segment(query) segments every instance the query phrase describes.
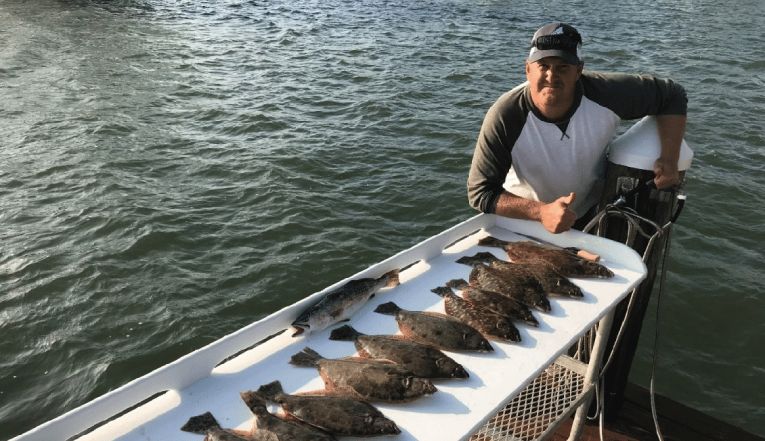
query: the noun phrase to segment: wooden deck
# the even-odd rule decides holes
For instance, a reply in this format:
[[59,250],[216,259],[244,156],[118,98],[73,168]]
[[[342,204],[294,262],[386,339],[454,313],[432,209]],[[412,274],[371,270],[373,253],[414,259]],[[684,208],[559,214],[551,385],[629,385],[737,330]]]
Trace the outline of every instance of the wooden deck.
[[[765,441],[765,438],[752,434],[732,425],[716,419],[663,396],[655,395],[660,428],[665,441]],[[656,441],[658,438],[655,432],[651,411],[649,394],[647,390],[632,384],[628,384],[625,393],[625,400],[618,419],[612,423],[606,423],[603,436],[604,441]],[[594,421],[586,426],[580,439],[582,441],[600,441],[598,422]],[[572,421],[568,421],[551,437],[552,441],[563,441],[567,439]]]

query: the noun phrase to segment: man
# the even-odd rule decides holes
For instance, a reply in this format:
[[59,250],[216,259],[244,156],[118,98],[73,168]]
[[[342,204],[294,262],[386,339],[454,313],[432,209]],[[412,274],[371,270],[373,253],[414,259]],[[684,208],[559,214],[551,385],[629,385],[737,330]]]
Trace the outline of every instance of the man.
[[677,166],[680,147],[685,130],[687,99],[683,88],[671,80],[645,76],[585,72],[578,53],[582,40],[576,29],[564,23],[550,23],[539,29],[532,38],[531,49],[525,65],[527,81],[501,96],[487,112],[477,142],[468,179],[468,196],[470,204],[480,211],[515,218],[538,220],[549,232],[560,233],[576,226],[581,228],[597,204],[605,171],[607,146],[616,133],[620,119],[634,119],[656,114],[661,144],[661,154],[654,164],[655,182],[658,188],[668,188],[679,183]]

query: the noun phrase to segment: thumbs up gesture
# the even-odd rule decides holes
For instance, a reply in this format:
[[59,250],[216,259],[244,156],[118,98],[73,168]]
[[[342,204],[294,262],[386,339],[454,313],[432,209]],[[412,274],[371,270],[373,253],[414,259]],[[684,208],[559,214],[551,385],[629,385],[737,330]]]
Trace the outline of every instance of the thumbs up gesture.
[[567,207],[575,200],[576,194],[572,192],[565,196],[562,196],[552,202],[545,204],[540,207],[540,220],[545,229],[556,234],[570,229],[576,221],[576,214]]

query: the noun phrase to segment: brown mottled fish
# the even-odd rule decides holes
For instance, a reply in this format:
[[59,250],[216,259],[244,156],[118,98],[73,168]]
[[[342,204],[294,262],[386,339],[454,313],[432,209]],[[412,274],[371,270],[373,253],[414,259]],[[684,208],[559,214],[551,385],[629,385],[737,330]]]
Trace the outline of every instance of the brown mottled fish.
[[484,264],[479,264],[474,266],[470,274],[469,280],[471,284],[476,285],[484,289],[501,294],[526,305],[537,309],[543,312],[549,312],[552,306],[538,282],[534,289],[526,289],[527,285],[519,284],[515,274],[494,268]]
[[431,291],[444,298],[445,310],[447,314],[476,328],[482,333],[490,338],[507,341],[520,342],[521,339],[519,331],[513,324],[510,318],[506,316],[495,312],[487,308],[483,308],[474,303],[464,299],[454,294],[451,288],[445,286],[434,288]]
[[[254,394],[241,393],[240,395],[255,416],[255,427],[252,433],[257,433],[261,431],[269,432],[275,435],[274,441],[336,441],[336,438],[332,435],[316,428],[298,421],[288,421],[270,413],[267,408],[265,399],[261,396]],[[264,438],[270,441],[272,438]]]
[[499,259],[491,253],[487,252],[479,252],[472,256],[464,256],[457,260],[457,262],[472,266],[482,263],[485,263],[492,267],[500,270],[505,269],[524,272],[536,278],[542,287],[545,293],[555,295],[577,298],[583,297],[583,293],[579,287],[560,274],[549,264],[535,263],[512,263]]
[[455,279],[447,282],[447,286],[461,290],[462,296],[466,299],[475,304],[494,311],[509,318],[521,321],[527,324],[537,327],[539,324],[528,306],[501,294],[479,287],[471,285],[463,279]]
[[386,417],[377,408],[366,402],[342,396],[306,394],[285,394],[279,380],[259,387],[257,391],[242,392],[242,396],[245,402],[253,402],[252,394],[261,396],[267,401],[277,403],[288,416],[337,436],[371,436],[397,434],[401,431],[394,422]]
[[349,325],[345,325],[332,331],[330,340],[353,341],[360,356],[364,358],[384,359],[389,360],[409,370],[419,377],[426,378],[469,378],[468,372],[461,365],[436,348],[396,335],[366,335],[359,332]]
[[549,263],[558,273],[566,277],[595,278],[608,278],[613,277],[613,273],[607,268],[599,263],[587,260],[566,249],[553,247],[528,241],[509,242],[489,236],[479,240],[478,245],[503,248],[510,259],[515,263],[524,262],[532,263],[540,261]]
[[252,433],[239,433],[242,432],[229,429],[223,429],[218,422],[210,412],[191,417],[181,429],[183,431],[206,435],[203,441],[279,441],[279,438],[274,433],[264,430],[253,430]]
[[436,388],[429,380],[415,376],[412,372],[391,362],[353,357],[348,357],[340,359],[325,359],[315,351],[306,347],[303,351],[292,356],[290,363],[297,366],[312,367],[318,368],[328,393],[348,396],[362,400],[392,402],[409,401],[424,395],[429,395],[436,392]]
[[301,334],[305,331],[318,332],[333,324],[348,319],[381,289],[387,287],[393,287],[399,284],[398,270],[392,270],[377,278],[367,278],[352,280],[340,287],[327,293],[320,301],[304,311],[291,325],[297,329],[293,337]]
[[392,302],[379,305],[374,311],[378,313],[395,316],[399,329],[405,337],[446,350],[492,352],[494,349],[478,330],[471,326],[447,315],[433,312],[412,311],[404,310]]

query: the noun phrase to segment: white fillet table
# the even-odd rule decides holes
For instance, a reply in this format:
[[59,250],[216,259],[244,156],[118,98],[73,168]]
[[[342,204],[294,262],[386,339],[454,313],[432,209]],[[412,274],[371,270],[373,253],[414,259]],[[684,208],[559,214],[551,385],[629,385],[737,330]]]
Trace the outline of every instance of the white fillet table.
[[[507,261],[502,249],[477,246],[477,239],[489,235],[508,240],[528,240],[512,232],[531,235],[559,245],[583,248],[600,255],[603,263],[616,274],[612,279],[572,279],[585,293],[583,300],[551,297],[552,311],[548,313],[533,312],[540,322],[539,328],[519,324],[522,343],[502,343],[492,341],[494,353],[446,352],[469,371],[470,378],[465,380],[436,380],[437,393],[403,404],[373,403],[387,416],[396,422],[403,433],[379,439],[412,440],[458,440],[467,439],[602,318],[645,278],[646,269],[639,255],[625,245],[576,231],[555,235],[548,233],[538,223],[482,214],[474,217],[262,319],[17,437],[18,441],[65,439],[81,434],[80,440],[158,440],[201,441],[203,437],[178,430],[190,417],[210,410],[223,427],[248,430],[255,419],[239,397],[239,393],[279,379],[287,393],[323,389],[323,384],[316,369],[295,367],[287,363],[291,356],[308,346],[328,358],[355,355],[352,342],[329,341],[328,335],[337,325],[317,333],[294,337],[290,323],[306,308],[317,301],[323,294],[353,279],[378,276],[395,268],[403,268],[400,286],[380,291],[348,323],[364,334],[394,334],[398,332],[394,318],[372,312],[377,305],[391,300],[404,309],[443,312],[443,300],[429,290],[455,278],[468,278],[470,267],[454,262],[462,256],[488,250]],[[597,371],[597,366],[592,366],[590,378]]]

